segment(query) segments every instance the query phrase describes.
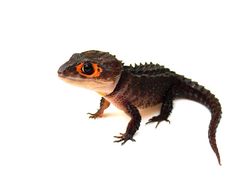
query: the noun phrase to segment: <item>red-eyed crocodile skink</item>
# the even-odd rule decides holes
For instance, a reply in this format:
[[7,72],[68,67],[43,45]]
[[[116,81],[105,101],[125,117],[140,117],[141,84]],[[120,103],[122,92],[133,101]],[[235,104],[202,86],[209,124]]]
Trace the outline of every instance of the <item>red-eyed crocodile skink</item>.
[[208,90],[199,84],[158,64],[148,63],[132,66],[126,66],[119,60],[115,56],[108,53],[94,50],[84,52],[73,54],[69,60],[59,68],[58,73],[59,77],[76,85],[90,89],[97,92],[102,95],[99,110],[93,114],[89,113],[91,118],[102,117],[104,110],[108,108],[111,103],[128,114],[131,118],[125,133],[115,136],[115,142],[122,142],[122,144],[129,140],[134,141],[133,136],[139,128],[141,120],[141,116],[139,110],[141,108],[145,108],[162,103],[161,107],[160,114],[149,119],[147,123],[157,123],[158,126],[160,122],[165,121],[169,122],[168,118],[173,108],[173,100],[177,98],[184,98],[196,101],[206,106],[211,111],[211,119],[208,134],[210,144],[217,157],[219,164],[221,163],[219,153],[216,142],[216,130],[221,118],[221,106],[218,99]]

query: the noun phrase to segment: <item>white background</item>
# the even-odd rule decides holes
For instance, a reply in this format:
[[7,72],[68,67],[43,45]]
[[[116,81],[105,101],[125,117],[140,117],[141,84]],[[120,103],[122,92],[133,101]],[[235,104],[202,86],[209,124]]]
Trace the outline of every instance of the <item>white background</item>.
[[[166,0],[162,1],[121,1],[93,1],[89,0],[79,1],[25,1],[2,0],[0,4],[0,139],[0,177],[15,176],[33,177],[40,176],[48,177],[57,176],[118,176],[199,176],[235,176],[236,147],[235,142],[236,131],[235,102],[235,81],[236,37],[236,8],[235,1],[202,0],[194,1],[185,0],[175,1]],[[170,118],[172,124],[162,123],[156,130],[154,125],[145,125],[146,121],[152,116],[153,111],[142,111],[143,119],[140,129],[135,137],[136,143],[128,142],[123,146],[113,143],[113,136],[125,131],[129,118],[122,112],[114,107],[108,109],[105,118],[96,120],[89,120],[86,112],[94,112],[98,108],[100,98],[96,93],[69,85],[61,81],[57,76],[57,70],[74,52],[80,52],[90,49],[108,51],[127,64],[152,61],[166,66],[177,72],[193,79],[204,85],[214,93],[220,99],[223,109],[222,119],[217,132],[217,140],[222,160],[222,166],[218,166],[216,158],[209,144],[207,134],[210,117],[209,111],[201,105],[191,101],[181,100],[175,102],[173,113]]]

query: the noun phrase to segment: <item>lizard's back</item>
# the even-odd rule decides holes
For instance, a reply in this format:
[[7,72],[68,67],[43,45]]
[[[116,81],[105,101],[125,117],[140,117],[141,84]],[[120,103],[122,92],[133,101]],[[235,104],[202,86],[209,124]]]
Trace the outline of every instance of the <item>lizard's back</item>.
[[154,64],[150,63],[150,64],[145,63],[143,66],[143,64],[132,66],[133,65],[128,66],[124,66],[122,74],[120,79],[114,91],[111,95],[116,99],[119,99],[120,97],[124,98],[134,105],[139,108],[144,108],[156,105],[162,102],[164,98],[165,94],[172,85],[180,81],[179,77],[180,78],[184,77],[179,75],[165,67],[158,64]]

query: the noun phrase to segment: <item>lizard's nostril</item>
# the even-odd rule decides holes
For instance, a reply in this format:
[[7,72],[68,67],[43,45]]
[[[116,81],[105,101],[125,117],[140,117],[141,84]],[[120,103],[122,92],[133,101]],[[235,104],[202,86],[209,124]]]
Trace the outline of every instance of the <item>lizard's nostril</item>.
[[58,72],[59,75],[62,74],[62,73],[59,69]]
[[63,73],[59,68],[58,73],[58,75],[61,75]]
[[62,65],[58,70],[58,76],[60,76],[60,77],[64,75],[65,67]]

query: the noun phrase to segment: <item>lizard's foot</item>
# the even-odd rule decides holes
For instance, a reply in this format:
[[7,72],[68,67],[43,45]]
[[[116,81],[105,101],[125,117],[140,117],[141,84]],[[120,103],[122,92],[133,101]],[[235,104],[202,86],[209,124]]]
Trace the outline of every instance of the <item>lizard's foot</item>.
[[146,124],[157,122],[156,128],[157,128],[159,124],[163,121],[169,122],[170,124],[170,122],[167,118],[163,118],[163,117],[159,115],[160,116],[155,116],[148,120],[148,122]]
[[122,142],[121,145],[123,145],[129,140],[133,141],[134,143],[135,141],[135,139],[133,139],[133,135],[131,135],[127,133],[120,133],[120,136],[113,136],[119,140],[115,140],[114,142]]
[[95,114],[91,113],[86,113],[90,115],[89,118],[95,119],[99,117],[102,117],[104,115],[102,113],[98,112],[94,113]]

